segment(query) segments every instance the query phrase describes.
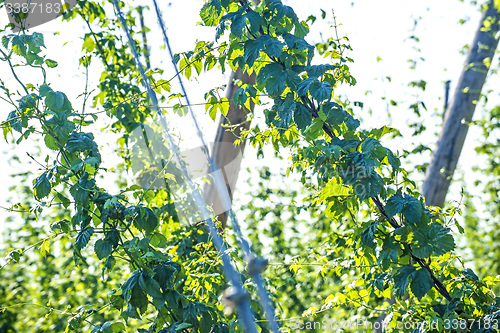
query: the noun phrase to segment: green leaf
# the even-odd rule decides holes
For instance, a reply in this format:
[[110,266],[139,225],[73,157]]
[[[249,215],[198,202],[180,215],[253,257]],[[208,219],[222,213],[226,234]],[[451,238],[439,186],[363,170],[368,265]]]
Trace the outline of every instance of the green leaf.
[[244,88],[240,88],[236,90],[233,95],[233,103],[238,106],[243,107],[248,98],[246,91]]
[[34,184],[34,190],[35,196],[37,199],[41,199],[49,195],[51,191],[51,184],[48,178],[48,170],[41,175],[37,178]]
[[1,42],[3,46],[3,47],[7,49],[8,47],[8,45],[10,41],[10,37],[8,37],[4,35],[5,36],[2,36]]
[[44,142],[47,147],[52,150],[58,151],[59,150],[58,141],[53,137],[49,134],[46,134],[44,137]]
[[364,229],[361,235],[361,240],[363,244],[372,248],[374,248],[376,244],[375,243],[375,233],[377,229],[378,223],[378,221],[372,221],[368,227]]
[[250,39],[245,42],[244,50],[244,54],[243,58],[246,64],[250,67],[252,67],[255,61],[259,56],[260,52],[264,47],[265,43],[269,41],[271,37],[268,35],[262,35],[255,39]]
[[420,269],[414,272],[412,276],[412,281],[410,286],[413,294],[419,299],[426,295],[427,292],[432,288],[433,284],[432,279],[428,271],[424,268],[420,268]]
[[286,87],[286,81],[281,78],[276,78],[272,77],[266,81],[266,90],[268,94],[272,97],[273,96],[280,96],[285,89]]
[[23,128],[21,119],[20,118],[17,112],[18,111],[11,111],[8,115],[6,121],[8,121],[10,127],[14,130],[20,133],[22,132],[22,128]]
[[43,243],[42,244],[39,248],[40,253],[44,258],[50,251],[50,243],[48,239],[44,239]]
[[312,116],[308,109],[301,103],[297,102],[294,111],[294,121],[297,126],[298,130],[304,130],[311,124],[312,120]]
[[380,262],[384,270],[388,269],[392,261],[393,262],[398,262],[399,256],[399,246],[394,237],[390,236],[385,238],[383,243],[382,250],[378,258],[378,262]]
[[163,298],[163,295],[160,289],[160,286],[157,281],[152,278],[147,274],[143,272],[140,276],[139,280],[139,284],[142,289],[149,295],[154,298]]
[[154,273],[154,279],[156,280],[163,291],[170,290],[174,289],[174,285],[176,274],[179,270],[175,264],[170,263],[166,264],[158,265],[153,268]]
[[452,251],[455,247],[455,242],[453,236],[450,234],[451,230],[442,226],[440,223],[435,222],[424,228],[420,227],[415,231],[414,242],[412,247],[413,253],[416,257],[423,259],[429,258],[432,254],[441,255]]
[[265,51],[268,56],[271,57],[279,58],[283,51],[285,44],[277,39],[276,38],[272,38],[265,42]]
[[96,45],[93,39],[90,34],[86,35],[86,36],[82,45],[82,50],[84,50],[88,53],[90,53],[95,49]]
[[359,198],[360,202],[369,198],[374,197],[380,194],[384,189],[383,184],[383,180],[380,175],[376,171],[372,171],[370,175],[367,177],[362,178],[353,185],[353,193]]
[[263,67],[259,72],[256,78],[256,82],[259,84],[265,84],[268,79],[271,78],[278,78],[283,80],[284,82],[285,78],[285,75],[282,67],[278,64],[274,63],[270,63]]
[[312,83],[314,82],[318,82],[318,79],[315,77],[309,77],[301,82],[297,85],[297,89],[296,91],[299,96],[306,96]]
[[90,240],[90,238],[94,232],[94,229],[91,227],[87,227],[79,232],[75,240],[75,247],[77,251],[79,251],[85,247],[88,243]]
[[118,246],[120,238],[120,234],[118,230],[114,229],[110,229],[112,230],[107,231],[105,237],[105,241],[109,242],[113,247],[114,248]]
[[137,316],[137,309],[142,313],[146,311],[149,302],[146,294],[141,287],[139,281],[142,274],[139,270],[135,270],[132,274],[130,278],[123,284],[121,288],[124,296],[130,308],[127,308],[126,313],[128,315]]
[[319,65],[314,65],[306,66],[305,68],[310,78],[311,77],[319,77],[323,75],[328,71],[332,71],[336,69],[336,66],[328,64],[321,64]]
[[412,248],[412,252],[415,257],[423,259],[429,258],[432,254],[433,250],[433,246],[429,243],[430,240],[424,235],[420,234],[416,234],[414,238],[415,243]]
[[[224,32],[226,29],[226,20],[223,16],[220,20],[218,25],[216,29],[215,41],[217,42],[220,37]],[[224,62],[221,63],[224,64]]]
[[29,64],[31,65],[35,63],[39,63],[42,62],[43,64],[43,58],[34,53],[30,51],[26,54],[26,57],[25,57],[28,63]]
[[299,84],[303,81],[302,80],[295,71],[288,69],[287,69],[284,71],[285,75],[285,81],[288,87],[289,87],[293,90],[295,90],[298,84]]
[[203,6],[200,11],[200,16],[206,26],[216,26],[219,22],[221,16],[222,10],[220,0],[211,0],[206,2]]
[[309,28],[308,24],[304,21],[299,22],[298,20],[296,21],[294,25],[295,29],[294,31],[294,35],[299,38],[304,38],[309,32]]
[[233,15],[231,20],[232,22],[230,29],[231,29],[231,33],[240,38],[242,37],[242,32],[246,25],[246,20],[242,8],[237,12]]
[[31,36],[30,34],[28,41],[33,44],[34,47],[45,47],[44,41],[44,37],[42,33],[34,32]]
[[367,137],[362,143],[360,149],[364,154],[370,156],[368,157],[379,159],[383,159],[386,155],[386,151],[379,141],[371,137]]
[[105,322],[101,327],[99,331],[99,332],[106,333],[117,333],[124,332],[125,330],[125,326],[124,324],[119,322],[113,323],[109,322]]
[[70,230],[70,225],[68,220],[64,219],[53,223],[51,226],[51,230],[54,231],[60,230],[61,231],[67,234],[69,234]]
[[259,32],[261,28],[262,25],[266,23],[262,16],[258,13],[254,11],[249,11],[251,12],[246,13],[246,17],[248,20],[250,24],[250,29],[251,33],[255,34]]
[[45,100],[45,104],[47,108],[55,112],[61,111],[63,107],[65,100],[65,96],[62,92],[56,91],[58,92],[51,91],[46,95]]
[[409,279],[413,274],[415,272],[416,268],[410,265],[406,265],[401,268],[393,277],[394,281],[394,295],[397,297],[402,297],[404,296],[409,283]]
[[313,98],[314,98],[319,102],[321,102],[325,100],[329,100],[332,96],[333,90],[332,86],[327,82],[325,81],[313,81],[309,88],[309,92]]
[[158,220],[155,214],[150,208],[146,207],[142,207],[138,206],[135,210],[137,214],[134,220],[134,225],[137,229],[145,231],[148,233],[150,233],[154,231],[158,224]]
[[44,97],[50,93],[51,92],[53,92],[52,88],[51,88],[46,84],[44,84],[39,87],[39,91],[40,97]]
[[27,49],[24,39],[23,35],[17,35],[12,38],[12,49],[15,54],[25,57]]
[[84,152],[98,148],[91,133],[73,132],[69,138],[65,148],[71,152],[77,152],[75,151]]
[[49,68],[54,68],[58,66],[58,63],[56,61],[48,59],[46,59],[45,62]]
[[167,245],[167,238],[162,234],[158,232],[156,232],[150,237],[150,241],[151,245],[156,247],[163,248]]
[[283,132],[289,128],[295,106],[293,93],[288,93],[285,99],[277,98],[275,100],[275,104],[272,109],[275,111],[275,115],[273,119],[271,119],[271,123],[281,132]]
[[95,180],[91,178],[87,172],[85,172],[75,185],[70,188],[70,192],[74,199],[76,203],[84,206],[88,204],[90,195],[96,190],[95,185]]
[[399,194],[394,194],[396,195],[391,196],[387,202],[385,206],[385,211],[386,213],[390,218],[401,212],[403,208],[406,201],[404,200],[403,196]]
[[314,47],[308,43],[302,38],[299,38],[289,33],[286,33],[282,35],[286,43],[289,48],[296,48],[300,50],[314,49]]
[[479,277],[475,274],[473,270],[469,268],[468,268],[461,271],[463,275],[467,278],[477,282],[480,282]]
[[422,215],[423,209],[423,204],[417,199],[409,195],[405,194],[405,204],[402,213],[406,220],[413,224],[417,224],[420,220]]
[[98,240],[97,240],[94,246],[94,250],[99,260],[106,258],[112,253],[113,247],[111,243],[107,241],[100,239]]
[[387,157],[389,164],[391,167],[393,172],[395,172],[400,169],[401,163],[398,157],[396,157],[392,151],[386,148],[385,147],[386,151]]

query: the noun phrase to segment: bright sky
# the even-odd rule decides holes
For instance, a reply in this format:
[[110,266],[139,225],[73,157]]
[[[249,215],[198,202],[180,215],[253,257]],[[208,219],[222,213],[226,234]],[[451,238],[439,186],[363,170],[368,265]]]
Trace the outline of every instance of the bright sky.
[[[386,125],[388,104],[382,97],[404,103],[389,108],[394,121],[393,126],[403,130],[407,120],[411,115],[408,105],[413,103],[415,90],[411,91],[406,85],[410,80],[427,80],[427,90],[418,97],[425,102],[429,110],[442,109],[444,90],[443,81],[452,80],[452,95],[466,56],[459,53],[463,46],[470,43],[479,21],[479,12],[473,7],[457,0],[421,1],[408,2],[392,0],[379,1],[367,0],[342,1],[292,0],[283,2],[293,7],[300,18],[305,20],[311,13],[319,17],[321,8],[327,12],[327,20],[331,20],[331,10],[334,9],[340,26],[339,35],[348,35],[353,51],[349,54],[356,62],[350,67],[358,83],[356,87],[341,87],[337,91],[352,101],[363,101],[364,109],[356,108],[358,116],[366,120],[370,127]],[[56,20],[34,29],[45,34],[48,57],[60,62],[57,71],[49,71],[49,81],[54,89],[64,91],[76,107],[80,108],[81,101],[75,97],[83,91],[84,80],[83,71],[76,66],[81,55],[81,38],[86,31],[84,25],[78,21],[68,23]],[[167,8],[166,1],[160,2],[163,7],[165,20],[174,52],[186,51],[194,48],[195,40],[213,40],[214,29],[195,25],[199,20],[198,10],[203,5],[201,0],[171,1]],[[158,48],[162,39],[155,24],[156,20],[152,18],[145,20],[153,31],[148,38],[152,46],[152,65],[166,69],[165,78],[173,77],[173,72],[167,52]],[[204,102],[203,94],[215,86],[227,84],[227,77],[215,72],[202,76],[198,82],[189,82],[188,89],[192,103]],[[26,162],[25,152],[33,149],[32,145],[25,143],[18,147],[0,141],[0,149],[3,159],[0,176],[1,184],[12,184],[9,173],[20,171],[12,169],[8,162],[13,154],[20,155]],[[310,41],[321,41],[320,32],[324,39],[334,35],[334,31],[325,23],[312,24]],[[204,115],[204,107],[197,108],[206,137],[210,142],[215,132],[215,123]],[[269,164],[264,160],[257,161],[254,152],[248,150],[243,167]],[[419,17],[415,33],[420,39],[421,54],[417,54],[413,48],[416,44],[408,38]],[[15,85],[8,69],[0,63],[0,76],[11,85]],[[111,152],[105,147],[115,139],[110,136],[102,136],[96,139],[104,149],[104,154]],[[462,156],[470,156],[475,135],[472,130]],[[0,194],[0,206],[10,206],[8,199],[14,194],[6,191]],[[421,56],[426,60],[418,63],[416,71],[409,70],[408,59],[414,59]],[[97,69],[91,73],[91,82],[96,83],[101,71]],[[11,110],[3,106],[1,119],[5,119]],[[6,24],[6,15],[0,12],[0,27]],[[0,229],[7,214],[0,209]],[[463,159],[464,168],[469,169],[472,159]],[[133,1],[134,5],[142,3],[152,6],[148,1]],[[385,143],[397,149],[402,143]],[[464,25],[458,25],[459,19],[469,19]],[[435,138],[428,136],[432,148],[435,144]],[[32,164],[25,164],[26,169],[37,168]],[[275,169],[283,166],[274,164]],[[435,124],[437,132],[440,124]],[[373,117],[368,113],[373,110]],[[392,78],[389,83],[386,77]]]

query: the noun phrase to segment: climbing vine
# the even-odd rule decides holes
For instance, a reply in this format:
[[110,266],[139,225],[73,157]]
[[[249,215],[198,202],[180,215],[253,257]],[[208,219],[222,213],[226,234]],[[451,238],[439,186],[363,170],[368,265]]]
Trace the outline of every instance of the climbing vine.
[[[313,273],[307,263],[295,258],[277,280],[268,272],[267,281],[272,290],[277,319],[284,329],[293,329],[285,315],[310,317],[331,309],[361,308],[373,323],[380,311],[387,314],[385,322],[395,328],[400,321],[436,323],[435,331],[457,331],[451,324],[458,323],[473,332],[496,331],[500,300],[490,291],[498,279],[490,277],[481,279],[454,253],[456,243],[451,226],[461,229],[454,217],[460,208],[441,209],[427,206],[396,155],[382,144],[383,136],[395,131],[389,127],[364,129],[348,104],[335,96],[335,88],[340,84],[352,85],[356,83],[349,70],[348,43],[335,36],[317,47],[305,40],[310,26],[279,0],[248,1],[210,0],[199,11],[204,24],[214,29],[215,41],[199,41],[192,51],[177,54],[174,59],[186,79],[210,70],[239,70],[256,75],[256,85],[241,85],[231,98],[236,105],[248,106],[251,101],[264,107],[266,129],[254,127],[244,133],[242,138],[259,148],[271,143],[278,155],[284,148],[292,151],[291,165],[286,172],[299,174],[307,195],[303,209],[322,216],[320,223],[327,245],[312,256],[321,268],[321,309],[299,302],[293,296],[279,297],[289,280],[306,284],[301,272]],[[60,218],[51,224],[52,232],[37,245],[41,256],[51,256],[51,243],[64,240],[71,246],[73,265],[99,268],[109,290],[92,298],[97,304],[74,304],[82,299],[69,300],[58,310],[68,317],[66,331],[117,332],[132,329],[142,332],[214,332],[245,331],[230,300],[222,296],[228,288],[220,257],[207,232],[200,223],[181,224],[167,180],[177,172],[171,165],[172,174],[153,174],[164,187],[143,187],[125,182],[118,193],[107,191],[97,177],[108,171],[101,166],[104,158],[89,127],[102,116],[113,120],[112,130],[122,135],[118,141],[123,169],[130,170],[131,133],[138,128],[147,138],[145,123],[153,118],[153,111],[127,42],[117,32],[121,23],[104,4],[80,0],[76,7],[64,14],[64,20],[81,19],[89,29],[83,38],[80,66],[87,70],[93,61],[99,60],[103,69],[92,106],[77,108],[64,92],[52,89],[45,73],[58,66],[57,61],[45,58],[43,34],[24,32],[3,35],[0,55],[21,90],[17,91],[2,80],[3,99],[13,109],[2,124],[5,139],[16,144],[37,137],[50,152],[45,159],[34,158],[42,170],[33,180],[32,198],[38,205],[30,213],[40,217],[52,209],[59,209]],[[251,298],[256,324],[264,331],[270,330],[259,304],[255,286],[249,279],[240,252],[232,251],[230,256],[236,263]],[[181,97],[171,89],[171,78],[165,78],[161,69],[151,69],[146,73],[164,102]],[[206,109],[212,118],[228,112],[227,101],[212,90],[206,94]],[[144,159],[145,171],[166,169],[165,160],[156,158],[154,147],[148,146],[149,150]],[[274,243],[287,252],[279,222],[271,226]],[[15,248],[9,252],[7,266],[22,260],[29,248]],[[28,66],[42,74],[40,81],[18,75],[18,66]],[[347,271],[350,284],[328,289],[331,282],[341,283]],[[124,20],[132,28],[136,19],[131,10]],[[176,103],[172,112],[184,114],[184,105]],[[317,53],[323,55],[325,64],[317,64]],[[2,308],[0,316],[9,315],[10,308]],[[135,46],[141,51],[148,48],[137,41]],[[133,38],[145,31],[137,29],[131,33]],[[259,211],[261,207],[249,205],[250,210]],[[335,260],[334,256],[345,256],[345,261]],[[264,105],[267,98],[271,106]]]

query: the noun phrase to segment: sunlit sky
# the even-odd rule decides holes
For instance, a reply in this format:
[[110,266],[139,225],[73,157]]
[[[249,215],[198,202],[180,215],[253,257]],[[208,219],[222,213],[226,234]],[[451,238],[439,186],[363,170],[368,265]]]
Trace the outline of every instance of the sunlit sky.
[[[465,45],[470,43],[479,22],[480,14],[477,8],[457,0],[391,1],[356,0],[352,1],[284,0],[285,4],[292,5],[301,20],[312,14],[319,17],[321,8],[327,12],[326,21],[319,21],[311,26],[310,42],[318,42],[334,35],[334,30],[330,27],[333,9],[339,25],[339,34],[348,36],[353,51],[348,55],[356,61],[349,67],[359,83],[354,87],[339,87],[336,91],[350,101],[361,101],[364,105],[363,109],[355,108],[358,117],[364,119],[364,128],[387,125],[388,110],[393,120],[393,126],[404,131],[407,120],[412,115],[407,106],[417,100],[416,91],[408,88],[407,83],[413,80],[427,80],[427,90],[419,93],[418,99],[424,101],[429,110],[441,110],[443,106],[444,81],[451,80],[452,95],[466,56],[459,52]],[[83,70],[78,68],[78,59],[81,55],[81,39],[87,31],[81,21],[62,22],[58,19],[32,30],[45,33],[48,57],[59,62],[58,69],[49,71],[49,80],[53,89],[65,92],[75,107],[80,108],[82,101],[75,97],[83,91],[84,83]],[[199,26],[198,10],[204,2],[200,0],[173,0],[160,2],[174,52],[187,51],[194,48],[195,40],[214,40],[214,29]],[[22,166],[32,170],[38,168],[26,158],[26,151],[33,149],[29,142],[16,146],[1,140],[0,147],[3,159],[1,166],[0,180],[5,190],[12,181],[8,174],[21,171],[13,170],[8,161],[15,153],[27,162]],[[151,46],[152,66],[165,69],[164,79],[172,77],[174,72],[166,51],[160,48],[162,39],[151,13],[147,13],[146,23],[152,30],[148,38]],[[205,92],[214,87],[227,84],[227,76],[215,71],[187,84],[192,103],[201,103]],[[460,161],[464,170],[470,169],[475,159],[470,157],[473,153],[473,143],[478,137],[472,128]],[[256,159],[254,151],[248,149],[242,168],[271,164],[275,168],[282,168],[286,165]],[[204,114],[204,107],[197,108],[207,140],[211,140],[215,132],[215,123]],[[19,88],[12,79],[8,68],[2,63],[0,67],[1,77],[10,85]],[[388,146],[397,150],[413,141],[407,134],[403,141],[383,142]],[[4,190],[0,197],[0,206],[7,207],[15,202],[8,199],[16,194]],[[104,155],[111,152],[105,148],[113,142],[114,137],[103,135],[96,140],[104,148]],[[91,74],[90,82],[95,86],[100,74],[97,64]],[[420,58],[426,59],[418,62],[416,70],[410,70],[408,60]],[[6,118],[11,109],[0,103],[2,119]],[[434,147],[436,138],[428,135],[423,141]],[[4,26],[7,21],[7,15],[0,12],[0,26]],[[41,78],[38,73],[31,77],[33,83],[39,83]],[[0,228],[7,214],[0,209]],[[429,126],[437,132],[440,124],[429,122]],[[416,43],[408,37],[414,33],[421,41]],[[149,1],[133,1],[134,5],[141,3],[153,7]],[[458,199],[456,186],[449,199]],[[398,102],[398,106],[388,106],[389,99]],[[30,73],[19,71],[21,77],[29,77]],[[490,87],[499,82],[491,80]],[[462,19],[467,21],[463,24],[457,23]],[[262,109],[256,112],[262,116]]]

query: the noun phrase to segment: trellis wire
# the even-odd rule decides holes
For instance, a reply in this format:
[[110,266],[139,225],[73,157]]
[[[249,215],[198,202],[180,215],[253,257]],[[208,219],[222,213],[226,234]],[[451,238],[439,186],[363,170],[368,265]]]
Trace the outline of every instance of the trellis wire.
[[243,235],[237,219],[232,208],[231,200],[225,187],[224,182],[218,170],[216,163],[210,155],[209,150],[202,133],[196,116],[192,108],[182,79],[177,67],[168,37],[163,19],[156,0],[152,0],[154,5],[158,23],[161,29],[166,47],[168,51],[177,77],[191,117],[195,127],[198,136],[202,144],[202,147],[211,169],[217,189],[225,207],[229,207],[228,213],[239,242],[247,262],[248,270],[256,285],[261,305],[269,322],[271,331],[278,333],[279,331],[278,325],[275,319],[274,310],[269,297],[262,278],[259,273],[264,269],[266,262],[256,256],[252,250],[250,245]]
[[125,33],[135,61],[154,108],[159,118],[164,133],[179,164],[182,174],[186,179],[192,192],[195,201],[200,210],[202,217],[206,222],[211,236],[216,247],[219,251],[221,255],[224,270],[233,287],[236,291],[234,300],[238,310],[238,314],[245,328],[245,332],[256,333],[256,324],[250,306],[249,299],[245,296],[245,292],[239,275],[234,268],[228,255],[224,243],[219,234],[211,218],[205,203],[188,173],[177,146],[169,132],[166,120],[158,105],[156,94],[152,89],[148,77],[146,76],[133,41],[117,0],[111,0],[114,6],[118,17]]

